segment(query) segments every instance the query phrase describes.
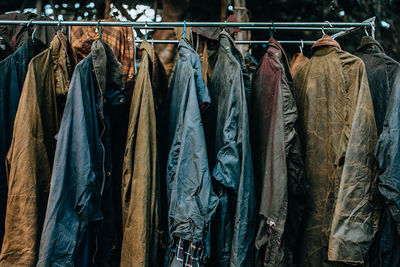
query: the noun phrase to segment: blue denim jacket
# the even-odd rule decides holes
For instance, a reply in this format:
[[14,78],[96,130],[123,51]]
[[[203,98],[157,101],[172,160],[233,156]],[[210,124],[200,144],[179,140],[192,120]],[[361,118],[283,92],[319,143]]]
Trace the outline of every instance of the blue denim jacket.
[[[125,102],[121,89],[123,88],[123,75],[120,63],[118,63],[109,46],[101,41],[95,41],[92,45],[92,53],[76,66],[72,79],[64,112],[59,132],[57,136],[57,144],[46,216],[41,239],[38,266],[69,266],[87,264],[89,252],[86,245],[92,241],[87,239],[98,239],[101,232],[93,231],[89,224],[100,221],[104,219],[102,198],[110,188],[111,178],[110,141],[109,134],[110,126],[106,107],[119,105]],[[96,255],[91,255],[92,260]]]
[[169,93],[170,104],[169,109],[167,146],[169,150],[166,175],[167,183],[167,191],[169,206],[169,223],[170,245],[176,247],[178,238],[204,246],[206,242],[210,220],[215,211],[218,201],[212,190],[211,179],[208,163],[204,132],[201,118],[200,107],[210,103],[210,98],[207,87],[201,75],[201,64],[198,54],[182,39],[179,44],[179,55],[171,83]]

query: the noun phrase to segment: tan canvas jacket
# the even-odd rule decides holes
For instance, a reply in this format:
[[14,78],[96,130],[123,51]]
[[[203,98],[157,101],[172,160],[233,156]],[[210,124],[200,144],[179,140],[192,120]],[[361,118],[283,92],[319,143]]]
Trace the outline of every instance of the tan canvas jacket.
[[62,107],[57,100],[65,99],[68,89],[72,71],[66,48],[66,37],[59,31],[51,43],[50,47],[32,59],[29,65],[20,100],[15,120],[12,142],[7,157],[8,171],[8,191],[7,208],[5,222],[5,232],[0,259],[0,266],[35,266],[37,258],[43,222],[46,210],[51,174],[56,142],[55,135],[57,134],[61,119]]

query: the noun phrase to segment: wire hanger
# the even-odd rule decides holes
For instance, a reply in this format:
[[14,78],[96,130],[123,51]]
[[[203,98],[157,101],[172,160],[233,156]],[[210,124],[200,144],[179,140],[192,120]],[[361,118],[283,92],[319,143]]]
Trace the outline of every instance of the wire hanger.
[[[333,27],[331,23],[328,21],[323,22],[328,24],[328,26]],[[324,30],[324,26],[321,27],[321,29],[324,36],[326,34]]]
[[364,29],[366,36],[369,36],[369,34],[366,27],[364,27]]
[[304,43],[302,39],[301,41],[301,45],[299,47],[301,55],[302,54],[303,54]]
[[[34,26],[34,30],[33,30],[31,38],[32,38],[32,42],[35,43],[34,38],[37,28],[37,26],[38,25]],[[32,19],[28,22],[27,27],[30,27],[32,23],[34,20]]]

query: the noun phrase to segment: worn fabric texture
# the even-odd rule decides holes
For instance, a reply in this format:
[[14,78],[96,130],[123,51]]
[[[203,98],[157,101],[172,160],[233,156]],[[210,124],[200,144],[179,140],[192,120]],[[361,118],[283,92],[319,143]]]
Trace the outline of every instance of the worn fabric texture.
[[95,41],[92,45],[91,54],[79,63],[76,67],[73,75],[66,105],[58,135],[49,198],[40,246],[39,260],[37,266],[87,266],[91,263],[95,266],[109,266],[108,258],[113,239],[107,234],[111,234],[115,231],[110,223],[114,218],[111,213],[114,205],[111,201],[110,193],[113,176],[112,175],[109,108],[121,105],[126,101],[121,91],[123,87],[123,74],[121,65],[116,59],[110,47],[101,41]]
[[[166,115],[168,120],[166,147],[168,154],[166,169],[167,193],[169,208],[168,218],[169,222],[169,247],[171,251],[176,251],[178,242],[180,239],[205,247],[206,252],[202,251],[202,255],[207,258],[207,250],[210,221],[218,202],[217,198],[213,192],[207,157],[205,138],[200,110],[210,103],[209,91],[202,77],[201,64],[198,56],[194,50],[183,38],[178,45],[179,55],[168,94]],[[204,259],[199,259],[200,263]]]
[[256,209],[252,160],[249,136],[249,123],[246,94],[250,94],[250,81],[245,79],[246,75],[244,62],[240,53],[236,48],[233,39],[225,31],[220,34],[220,44],[214,69],[210,82],[211,104],[205,114],[205,125],[210,168],[212,172],[214,191],[219,199],[219,205],[212,221],[211,230],[211,257],[209,266],[253,266],[254,260],[254,240],[256,229]]
[[126,143],[123,172],[122,191],[123,223],[123,237],[121,259],[121,266],[158,266],[162,264],[163,252],[160,246],[161,242],[161,235],[163,231],[161,221],[161,209],[159,164],[158,155],[157,112],[158,96],[165,93],[166,79],[159,78],[162,74],[157,67],[161,65],[151,45],[144,41],[139,48],[142,52],[142,60],[132,97],[128,133]]
[[400,266],[400,167],[398,162],[400,143],[400,115],[399,111],[400,99],[400,64],[385,54],[381,45],[370,36],[364,36],[356,54],[364,61],[366,69],[374,107],[376,121],[379,137],[375,152],[375,156],[379,164],[380,173],[378,181],[378,188],[382,198],[383,209],[378,231],[371,252],[371,266]]
[[309,58],[305,56],[301,53],[295,53],[292,58],[291,64],[290,67],[290,73],[293,79],[295,76],[295,75],[298,71],[300,69],[309,61]]
[[14,131],[10,148],[7,155],[8,175],[8,189],[7,208],[5,222],[5,232],[0,260],[0,264],[6,266],[20,265],[25,266],[32,266],[36,264],[41,231],[46,208],[56,141],[54,137],[58,130],[61,117],[63,104],[67,93],[72,70],[66,50],[66,37],[59,31],[48,48],[33,58],[29,64],[14,124]]
[[[133,90],[135,70],[134,39],[132,28],[128,27],[110,27],[104,26],[103,31],[102,40],[111,47],[118,61],[122,64],[122,68],[125,76],[125,89],[129,90]],[[75,60],[78,63],[90,53],[92,44],[95,40],[99,39],[100,31],[96,32],[97,26],[73,26],[71,29],[71,45]],[[102,21],[115,21],[110,19]]]
[[0,164],[0,252],[4,233],[4,225],[7,196],[7,182],[6,171],[4,162],[12,140],[14,121],[17,110],[20,97],[28,68],[28,65],[32,58],[47,48],[41,41],[36,39],[34,43],[31,38],[27,40],[15,53],[0,62],[0,91],[0,127],[3,131],[0,131],[0,162],[4,164]]
[[[56,26],[39,26],[33,25],[28,27],[24,25],[0,25],[0,35],[3,39],[5,43],[8,48],[4,53],[0,53],[0,55],[5,56],[9,56],[21,46],[29,39],[32,39],[32,34],[35,28],[37,28],[34,37],[40,40],[45,44],[49,46],[53,39],[56,34],[58,27]],[[0,15],[0,20],[26,20],[28,21],[32,19],[35,20],[51,20],[50,18],[43,16],[39,16],[33,13],[28,12],[26,13],[12,13],[4,14]],[[7,50],[10,53],[6,54]]]
[[[256,251],[256,266],[289,266],[293,262],[288,262],[285,258],[285,249],[282,234],[292,228],[285,229],[286,220],[288,212],[288,194],[292,194],[293,198],[305,195],[303,164],[299,139],[295,127],[297,116],[297,110],[294,95],[294,86],[290,75],[287,57],[281,45],[274,39],[270,39],[267,52],[262,59],[256,70],[252,88],[251,125],[252,148],[254,163],[254,172],[257,201],[259,209],[258,230],[255,241]],[[287,244],[296,238],[297,231],[289,231],[287,235],[288,239]],[[302,212],[301,203],[296,202],[295,206]],[[297,226],[300,221],[297,217],[297,224],[292,223]]]
[[377,225],[377,215],[373,207],[376,175],[373,153],[377,138],[377,133],[372,101],[364,64],[359,58],[341,50],[339,44],[327,35],[313,45],[313,55],[309,62],[296,73],[295,80],[299,118],[299,135],[304,146],[305,170],[310,189],[305,216],[302,241],[299,246],[300,254],[300,266],[333,266],[333,261],[354,264],[362,264],[370,247]]

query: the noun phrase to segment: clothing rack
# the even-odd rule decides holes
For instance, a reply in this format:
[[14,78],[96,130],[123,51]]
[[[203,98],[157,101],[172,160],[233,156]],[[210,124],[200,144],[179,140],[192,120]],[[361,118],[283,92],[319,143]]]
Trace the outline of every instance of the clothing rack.
[[[371,29],[371,36],[375,39],[376,18],[372,17],[362,22],[331,22],[327,21],[323,22],[159,22],[105,21],[53,21],[31,20],[27,21],[19,20],[0,20],[0,25],[11,25],[32,26],[36,25],[45,26],[95,26],[100,27],[104,26],[119,27],[131,27],[134,29],[172,29],[176,27],[219,27],[223,28],[228,27],[237,27],[242,30],[270,30],[275,31],[280,30],[315,31],[340,31],[330,36],[333,38],[341,37],[353,32],[362,28],[367,29]],[[286,44],[312,44],[316,42],[311,40],[306,41],[300,40],[283,40],[279,43]],[[268,40],[244,40],[242,41],[235,41],[236,44],[267,44]],[[179,43],[179,40],[148,40],[148,42],[164,44],[171,43]],[[140,43],[144,41],[136,38],[135,42]]]

